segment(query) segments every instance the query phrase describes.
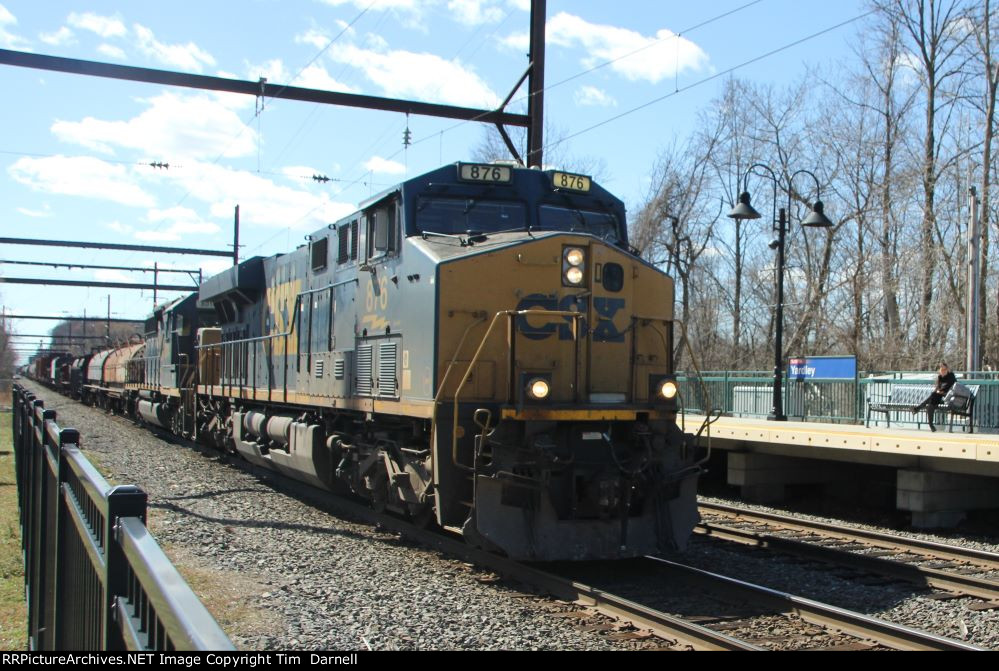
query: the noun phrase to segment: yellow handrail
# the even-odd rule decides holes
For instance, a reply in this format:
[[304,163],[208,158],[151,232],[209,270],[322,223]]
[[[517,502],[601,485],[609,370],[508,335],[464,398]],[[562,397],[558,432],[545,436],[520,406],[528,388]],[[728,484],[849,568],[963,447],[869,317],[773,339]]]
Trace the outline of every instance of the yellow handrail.
[[[511,317],[522,316],[538,316],[571,317],[573,321],[573,341],[578,341],[578,320],[586,316],[580,312],[536,309],[526,310],[506,310],[497,312],[491,322],[464,375],[455,392],[453,402],[452,453],[452,460],[455,466],[461,466],[457,460],[457,454],[458,404],[460,395],[476,364],[494,327],[501,316]],[[511,361],[511,376],[513,366]]]

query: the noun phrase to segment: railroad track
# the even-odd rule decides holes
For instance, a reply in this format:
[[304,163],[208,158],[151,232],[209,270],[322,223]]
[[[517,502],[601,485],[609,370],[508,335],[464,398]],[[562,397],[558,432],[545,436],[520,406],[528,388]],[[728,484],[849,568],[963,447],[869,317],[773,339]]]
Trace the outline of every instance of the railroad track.
[[934,588],[943,592],[942,596],[969,596],[982,599],[983,603],[971,607],[976,610],[999,609],[999,553],[949,545],[867,530],[754,511],[731,505],[700,503],[703,521],[694,532],[699,534],[780,552],[808,560],[844,566],[854,570]]
[[809,599],[713,573],[658,557],[646,557],[646,561],[655,562],[672,583],[693,583],[743,610],[743,614],[701,619],[701,624],[715,630],[723,630],[767,649],[784,650],[983,650],[976,646]]
[[[404,520],[245,462],[233,460],[231,464],[257,475],[284,492],[341,516],[374,525],[523,585],[573,605],[573,609],[552,615],[579,619],[581,628],[604,633],[614,640],[657,638],[649,647],[665,650],[732,650],[807,649],[982,650],[976,646],[772,590],[654,557],[637,560],[656,567],[659,578],[667,570],[677,581],[697,583],[701,589],[710,583],[724,601],[735,595],[737,601],[720,616],[692,618],[681,617],[640,599],[632,599],[561,574],[478,550],[457,539],[436,530],[422,528]],[[782,619],[794,633],[752,641],[736,635],[753,628],[752,618]],[[216,451],[163,432],[157,432],[164,438],[217,457]],[[595,614],[608,619],[592,625]]]
[[[456,538],[415,526],[408,521],[373,511],[366,506],[309,486],[241,460],[230,460],[230,464],[256,475],[282,492],[346,518],[376,526],[506,578],[566,602],[565,610],[551,616],[577,618],[579,628],[605,633],[610,640],[640,639],[644,648],[677,650],[858,649],[915,649],[974,650],[974,646],[829,607],[762,588],[654,558],[635,560],[649,567],[649,581],[639,585],[637,597],[628,598],[613,586],[604,588],[567,576],[560,566],[546,565],[544,569],[512,561],[470,547]],[[670,595],[685,582],[703,586],[708,579],[722,581],[710,590],[718,594],[718,612],[697,618],[683,616],[667,602],[645,599],[643,594],[656,583]],[[217,458],[221,453],[157,430],[159,437]],[[625,563],[615,562],[612,568],[603,562],[600,572],[604,575],[630,571]],[[782,623],[766,629],[769,621]]]

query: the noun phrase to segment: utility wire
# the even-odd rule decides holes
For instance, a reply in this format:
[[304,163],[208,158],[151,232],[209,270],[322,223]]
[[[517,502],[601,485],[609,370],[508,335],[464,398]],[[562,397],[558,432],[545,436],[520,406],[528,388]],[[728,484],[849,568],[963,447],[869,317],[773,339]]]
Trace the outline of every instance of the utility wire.
[[557,146],[562,143],[639,111],[657,103],[716,79],[730,74],[740,69],[838,29],[863,19],[879,10],[873,9],[860,15],[809,35],[704,78],[672,92],[651,100],[559,139],[558,141],[544,147],[546,149]]
[[[616,58],[605,61],[585,70],[581,71],[555,83],[546,85],[541,92],[547,92],[585,75],[644,51],[670,39],[678,39],[683,35],[694,31],[760,3],[765,0],[752,0],[752,1],[723,13],[719,14],[669,36],[661,38]],[[480,120],[483,115],[475,118],[458,122],[449,127],[439,131],[438,135],[454,130],[469,123]],[[529,93],[517,98],[513,98],[508,105],[529,100],[534,93]],[[412,143],[417,144],[431,138],[425,138]]]

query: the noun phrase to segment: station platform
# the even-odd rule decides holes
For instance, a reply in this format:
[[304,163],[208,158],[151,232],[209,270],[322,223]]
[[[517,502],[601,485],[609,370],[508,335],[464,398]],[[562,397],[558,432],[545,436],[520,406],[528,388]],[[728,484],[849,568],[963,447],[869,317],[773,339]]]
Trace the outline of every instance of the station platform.
[[[720,417],[702,434],[699,445],[727,452],[727,484],[740,486],[744,499],[763,503],[782,500],[786,485],[810,484],[848,487],[856,478],[856,471],[848,467],[854,464],[881,466],[896,469],[896,506],[911,513],[914,527],[946,527],[957,523],[972,509],[999,508],[999,434],[949,433],[945,427],[936,431],[790,421],[777,422],[759,418]],[[704,420],[704,416],[688,415],[684,418],[687,432],[696,432]]]

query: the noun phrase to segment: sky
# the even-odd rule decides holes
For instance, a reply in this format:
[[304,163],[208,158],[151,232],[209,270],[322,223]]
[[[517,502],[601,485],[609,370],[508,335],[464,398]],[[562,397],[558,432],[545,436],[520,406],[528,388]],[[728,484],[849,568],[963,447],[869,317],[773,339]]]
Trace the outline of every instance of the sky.
[[[234,208],[240,206],[240,257],[267,256],[293,250],[307,234],[356,210],[358,202],[401,181],[455,161],[471,160],[487,129],[475,123],[128,82],[0,65],[4,123],[0,127],[0,236],[231,250]],[[2,49],[256,81],[479,108],[494,108],[507,96],[528,65],[529,0],[279,0],[132,2],[89,0],[0,0],[0,45]],[[548,0],[546,35],[546,157],[597,159],[603,184],[635,211],[647,193],[649,173],[660,150],[692,129],[698,115],[731,76],[780,87],[802,78],[810,66],[831,67],[848,62],[867,7],[863,0],[714,0],[698,3],[670,0]],[[113,317],[142,319],[153,309],[152,291],[27,285],[0,283],[0,301],[6,314],[106,315],[109,295]],[[203,271],[208,277],[232,263],[222,258],[3,244],[0,259]],[[53,268],[2,263],[2,276],[152,283],[151,272]],[[16,320],[15,333],[46,333],[56,322]],[[508,111],[526,112],[526,85],[513,95]],[[190,284],[188,274],[160,274],[160,283]],[[159,292],[160,302],[179,293]],[[408,127],[413,144],[402,145]]]

